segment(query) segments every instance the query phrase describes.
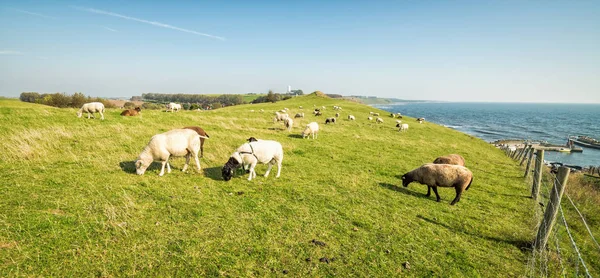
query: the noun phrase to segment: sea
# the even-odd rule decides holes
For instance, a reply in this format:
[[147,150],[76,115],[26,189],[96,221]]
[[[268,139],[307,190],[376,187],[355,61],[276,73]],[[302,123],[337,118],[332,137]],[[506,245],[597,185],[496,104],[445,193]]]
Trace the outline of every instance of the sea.
[[[525,139],[539,141],[546,141],[552,144],[563,145],[567,143],[568,136],[581,135],[586,135],[600,140],[600,104],[560,104],[538,103],[466,103],[444,102],[407,102],[373,106],[392,113],[400,113],[414,118],[423,117],[427,121],[439,124],[477,137],[489,142],[504,139]],[[561,162],[568,165],[587,166],[600,166],[600,150],[583,147],[583,153],[545,152],[545,158],[546,162]]]

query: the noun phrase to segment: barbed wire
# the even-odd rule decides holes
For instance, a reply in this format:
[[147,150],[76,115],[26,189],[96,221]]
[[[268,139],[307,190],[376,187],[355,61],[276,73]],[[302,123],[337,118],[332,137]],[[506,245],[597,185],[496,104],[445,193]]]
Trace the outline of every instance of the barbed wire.
[[568,235],[581,263],[583,266],[585,270],[587,277],[592,277],[590,274],[588,269],[585,263],[573,238],[568,227],[568,225],[564,216],[564,212],[563,211],[562,206],[559,207],[561,212],[563,222]]

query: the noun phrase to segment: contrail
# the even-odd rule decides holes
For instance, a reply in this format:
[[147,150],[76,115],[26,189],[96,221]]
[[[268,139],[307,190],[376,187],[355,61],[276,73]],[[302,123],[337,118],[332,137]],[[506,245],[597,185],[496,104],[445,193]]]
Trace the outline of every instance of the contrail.
[[117,30],[104,26],[100,26],[107,30],[114,32],[119,32]]
[[221,40],[225,40],[225,38],[204,33],[202,33],[174,26],[158,22],[146,20],[128,16],[106,11],[90,8],[71,6],[73,8],[84,11],[93,13],[106,15],[120,18],[135,21],[152,25],[165,28],[171,29],[179,31],[193,34],[217,39]]
[[16,9],[13,8],[12,10],[16,10],[15,11],[31,15],[45,18],[50,19],[56,19],[56,18],[48,16],[41,14],[28,11],[24,10]]
[[23,55],[23,53],[19,51],[7,50],[0,50],[0,55]]

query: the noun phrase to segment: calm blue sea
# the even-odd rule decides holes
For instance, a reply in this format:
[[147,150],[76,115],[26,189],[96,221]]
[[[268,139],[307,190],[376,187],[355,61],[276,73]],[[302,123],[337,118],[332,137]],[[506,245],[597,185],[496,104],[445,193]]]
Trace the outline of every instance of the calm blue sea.
[[[521,103],[398,103],[390,105],[374,105],[379,108],[391,112],[399,112],[410,117],[423,117],[428,121],[443,125],[480,138],[490,142],[501,139],[520,139],[545,140],[554,144],[566,144],[568,135],[587,135],[600,140],[600,104],[543,104]],[[578,166],[600,165],[600,150],[584,148],[583,153],[568,153],[546,152],[545,157],[546,161],[556,161]]]

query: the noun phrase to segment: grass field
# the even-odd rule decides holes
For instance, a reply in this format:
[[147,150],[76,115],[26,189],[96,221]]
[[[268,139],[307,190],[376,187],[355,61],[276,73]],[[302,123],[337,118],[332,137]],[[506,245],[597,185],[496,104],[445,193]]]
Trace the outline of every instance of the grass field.
[[[527,272],[528,244],[534,237],[536,222],[521,169],[501,151],[481,140],[432,123],[416,124],[413,118],[403,118],[411,126],[407,133],[399,133],[385,112],[360,104],[310,95],[272,104],[243,105],[208,111],[142,111],[142,117],[120,117],[120,110],[108,109],[104,121],[74,117],[76,109],[60,109],[0,98],[0,254],[0,276],[285,276],[337,276],[384,277],[397,276],[492,277],[523,276]],[[210,136],[205,145],[205,157],[201,159],[202,173],[197,173],[193,167],[186,173],[180,171],[185,158],[172,158],[173,172],[159,178],[159,164],[155,163],[143,176],[135,175],[134,161],[152,135],[188,125],[202,126]],[[440,188],[441,201],[425,197],[426,186],[412,183],[407,189],[401,186],[400,175],[449,152],[462,154],[474,175],[474,182],[456,206],[448,205],[454,197],[454,189]],[[281,177],[263,177],[266,165],[257,166],[258,177],[249,183],[246,175],[238,175],[228,182],[222,181],[220,170],[232,152],[250,136],[281,141],[285,153]],[[292,115],[299,111],[302,105],[307,118],[297,119],[292,133],[285,131],[281,123],[273,123],[273,112],[288,106]],[[322,127],[318,140],[301,139],[301,127],[316,119]],[[343,106],[340,122],[325,126],[324,117],[334,116],[333,105]],[[383,113],[384,124],[367,121],[369,111]],[[323,119],[311,115],[313,105],[327,106]],[[357,121],[346,121],[347,114],[355,114]],[[312,243],[313,239],[323,242],[325,246]]]

